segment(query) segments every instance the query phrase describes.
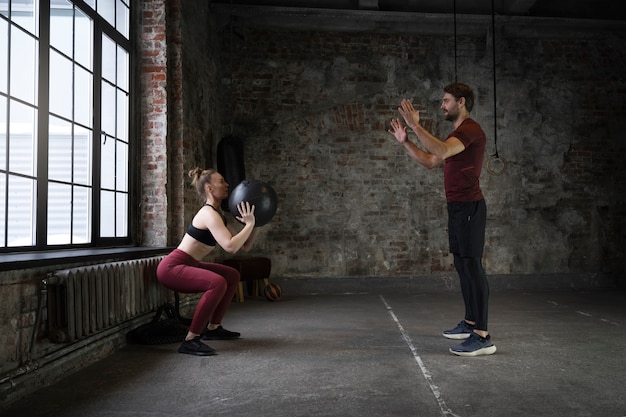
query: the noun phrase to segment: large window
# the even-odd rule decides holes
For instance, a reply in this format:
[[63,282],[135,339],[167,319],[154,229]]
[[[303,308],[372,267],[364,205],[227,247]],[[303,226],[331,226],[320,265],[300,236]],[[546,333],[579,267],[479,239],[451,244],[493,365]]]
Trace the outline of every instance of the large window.
[[130,70],[130,8],[128,0],[0,0],[0,251],[40,250],[64,247],[97,246],[129,242]]

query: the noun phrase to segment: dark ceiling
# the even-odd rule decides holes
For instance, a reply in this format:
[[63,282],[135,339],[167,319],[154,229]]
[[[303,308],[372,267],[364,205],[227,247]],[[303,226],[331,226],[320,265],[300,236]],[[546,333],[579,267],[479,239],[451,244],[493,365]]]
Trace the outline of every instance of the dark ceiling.
[[244,6],[258,6],[272,8],[288,8],[350,10],[447,14],[491,15],[494,11],[496,15],[507,16],[520,16],[600,20],[626,20],[626,3],[622,0],[212,0],[213,4]]

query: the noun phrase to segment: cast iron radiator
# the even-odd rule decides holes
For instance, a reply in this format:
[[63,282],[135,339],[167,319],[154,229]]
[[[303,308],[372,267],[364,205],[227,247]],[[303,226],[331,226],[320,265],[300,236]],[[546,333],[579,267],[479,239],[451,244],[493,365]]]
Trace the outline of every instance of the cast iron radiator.
[[47,307],[49,339],[54,343],[66,343],[76,341],[140,315],[154,311],[170,301],[172,293],[160,284],[156,278],[156,268],[163,256],[78,267],[56,271],[49,274],[44,282],[47,294]]

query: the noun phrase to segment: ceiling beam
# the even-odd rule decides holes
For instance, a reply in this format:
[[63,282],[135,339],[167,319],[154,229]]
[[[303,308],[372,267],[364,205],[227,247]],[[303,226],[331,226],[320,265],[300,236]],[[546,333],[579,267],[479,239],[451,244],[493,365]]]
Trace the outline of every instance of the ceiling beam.
[[377,10],[379,9],[378,0],[359,0],[358,3],[358,8],[362,10]]
[[[291,7],[253,6],[238,4],[227,4],[213,3],[211,9],[216,18],[217,25],[222,28],[227,26],[236,17],[237,26],[241,28],[246,27],[272,28],[276,29],[345,32],[412,33],[442,35],[448,36],[454,32],[452,14],[401,12],[393,12],[374,10],[356,10]],[[576,32],[588,39],[610,32],[625,34],[626,30],[625,22],[581,19],[547,18],[524,16],[504,16],[496,14],[496,23],[505,30],[503,36],[522,37],[550,36],[557,38],[561,36],[571,38]],[[491,13],[481,15],[465,15],[457,24],[458,33],[462,35],[484,35],[485,28],[492,23]]]
[[535,6],[536,0],[516,0],[508,2],[502,2],[504,11],[506,14],[521,15],[528,15],[530,11],[531,7]]

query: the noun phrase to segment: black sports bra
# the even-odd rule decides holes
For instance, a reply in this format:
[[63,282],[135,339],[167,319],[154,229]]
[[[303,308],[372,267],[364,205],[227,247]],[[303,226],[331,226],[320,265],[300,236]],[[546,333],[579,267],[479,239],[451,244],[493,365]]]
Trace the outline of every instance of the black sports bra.
[[[199,241],[209,246],[216,246],[217,242],[211,232],[207,229],[199,229],[194,226],[191,222],[187,230],[187,234]],[[204,205],[212,208],[221,215],[225,225],[227,224],[226,219],[216,208],[209,204]]]

